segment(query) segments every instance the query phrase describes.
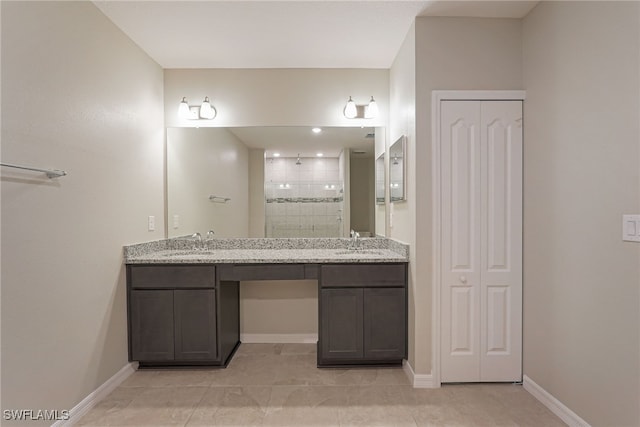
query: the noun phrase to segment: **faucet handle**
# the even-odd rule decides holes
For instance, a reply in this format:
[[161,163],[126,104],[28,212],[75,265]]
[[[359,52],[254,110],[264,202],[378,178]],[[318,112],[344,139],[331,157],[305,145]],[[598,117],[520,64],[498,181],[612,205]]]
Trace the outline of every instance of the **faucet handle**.
[[213,239],[215,234],[216,233],[212,230],[209,230],[206,235],[206,239],[209,240]]
[[202,245],[202,238],[200,233],[198,231],[191,236],[194,241],[194,245],[193,249],[201,249]]

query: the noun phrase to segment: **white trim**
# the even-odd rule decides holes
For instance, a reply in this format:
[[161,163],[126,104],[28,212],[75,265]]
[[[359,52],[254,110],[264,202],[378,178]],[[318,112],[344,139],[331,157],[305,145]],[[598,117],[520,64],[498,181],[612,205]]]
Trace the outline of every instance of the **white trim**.
[[459,90],[433,90],[432,95],[432,115],[431,119],[432,139],[431,143],[432,151],[432,252],[432,337],[432,379],[434,388],[441,387],[441,376],[440,343],[441,337],[440,330],[441,326],[440,321],[441,312],[440,307],[441,279],[440,259],[441,247],[440,225],[441,219],[440,214],[441,210],[440,173],[440,130],[441,101],[448,100],[525,100],[527,91],[517,90]]
[[429,374],[416,374],[410,364],[407,360],[403,360],[403,369],[405,373],[411,382],[413,388],[438,388],[441,386],[439,384],[436,386],[433,380],[433,376]]
[[527,376],[523,375],[523,388],[526,390],[570,427],[590,427],[590,425],[565,405],[544,389]]
[[137,370],[138,364],[137,362],[133,362],[127,364],[115,374],[86,397],[69,411],[69,419],[56,421],[51,427],[69,427],[74,425],[83,416],[123,382]]
[[315,334],[241,334],[240,339],[242,343],[311,343],[315,344],[318,340],[318,336],[316,332]]
[[526,100],[526,91],[520,90],[440,90],[434,90],[432,93],[432,100],[439,102],[445,100],[472,100],[476,101],[489,100]]

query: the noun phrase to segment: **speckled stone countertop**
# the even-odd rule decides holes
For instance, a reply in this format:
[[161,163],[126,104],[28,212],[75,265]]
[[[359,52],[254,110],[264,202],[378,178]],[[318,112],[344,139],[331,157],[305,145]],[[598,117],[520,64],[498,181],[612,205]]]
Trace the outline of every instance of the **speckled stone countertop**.
[[182,237],[132,245],[124,247],[124,260],[126,264],[192,264],[196,263],[219,264],[225,263],[242,264],[277,263],[369,263],[408,262],[408,245],[394,240],[380,237],[359,239],[359,246],[357,250],[350,249],[351,239],[339,238],[216,238],[200,244],[187,237]]

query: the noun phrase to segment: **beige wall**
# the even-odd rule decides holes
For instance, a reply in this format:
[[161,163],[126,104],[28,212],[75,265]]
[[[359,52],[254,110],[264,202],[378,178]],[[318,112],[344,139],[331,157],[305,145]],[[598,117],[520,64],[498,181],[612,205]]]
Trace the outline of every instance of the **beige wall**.
[[[375,203],[375,212],[374,216],[375,230],[376,235],[381,236],[386,236],[387,224],[387,219],[386,212],[387,208],[386,204],[379,204]],[[388,129],[378,127],[375,131],[374,152],[374,156],[376,160],[381,155],[385,155],[386,151],[386,144]],[[374,189],[374,202],[375,200],[375,182],[373,183]]]
[[374,161],[373,157],[367,158],[357,158],[352,155],[350,159],[350,227],[356,231],[363,232],[375,233],[374,214],[375,199],[373,194],[374,186]]
[[[407,135],[407,160],[405,164],[407,169],[407,202],[394,204],[387,204],[386,211],[386,236],[405,242],[410,245],[409,277],[408,330],[409,341],[408,346],[408,360],[413,369],[416,369],[416,353],[420,352],[423,360],[428,347],[424,346],[426,337],[417,335],[427,334],[422,326],[416,328],[416,318],[428,316],[431,310],[425,303],[416,301],[417,292],[415,287],[416,281],[415,275],[416,255],[415,249],[416,239],[415,229],[416,223],[415,209],[416,201],[416,167],[418,163],[416,156],[416,34],[415,22],[408,32],[390,70],[390,99],[391,103],[389,125],[388,140],[385,144],[385,149],[388,153],[388,147],[402,135]],[[389,201],[389,166],[388,154],[385,160],[386,166],[386,197]],[[423,361],[424,368],[418,373],[429,373],[430,370]],[[420,344],[420,349],[416,349],[416,344]]]
[[[193,105],[200,102],[208,95],[219,114],[213,121],[199,121],[198,126],[361,126],[386,126],[389,110],[388,70],[356,69],[166,69],[165,74],[165,117],[167,126],[195,126],[194,122],[180,120],[177,115],[177,106],[184,95]],[[359,104],[367,103],[371,96],[375,97],[381,112],[377,119],[346,119],[342,113],[349,95]]]
[[241,328],[241,342],[276,342],[285,341],[302,342],[316,342],[318,329],[318,303],[317,299],[318,291],[317,281],[301,280],[294,281],[247,281],[241,283],[240,292]]
[[419,166],[415,168],[414,182],[409,181],[409,195],[414,190],[416,201],[416,243],[415,247],[416,259],[412,270],[415,276],[416,302],[416,346],[417,350],[415,370],[424,373],[431,371],[432,355],[431,307],[432,283],[432,236],[431,146],[431,94],[433,90],[495,90],[522,89],[521,21],[516,19],[442,18],[423,17],[416,20],[416,87],[417,97],[416,104],[417,126],[415,156]]
[[[2,167],[2,269],[2,408],[70,409],[127,364],[127,345],[124,268],[122,262],[122,245],[164,237],[163,174],[163,76],[161,68],[128,39],[90,2],[2,2],[2,161],[65,169],[69,176],[49,181],[38,174],[14,172]],[[148,215],[155,215],[156,232],[147,232]]]
[[[223,128],[168,128],[167,133],[167,177],[168,237],[189,235],[199,231],[204,239],[207,230],[213,230],[216,237],[249,237],[249,149],[234,134]],[[210,194],[231,199],[225,203],[213,202],[209,200]],[[174,225],[174,214],[179,216],[178,229]]]
[[525,104],[524,261],[524,373],[593,426],[640,426],[639,404],[640,354],[639,331],[640,245],[621,241],[621,214],[640,212],[639,56],[640,10],[637,2],[542,2],[524,19],[524,87],[528,93]]
[[407,135],[407,202],[393,205],[393,222],[390,235],[411,244],[410,273],[409,331],[410,335],[409,361],[417,374],[428,374],[432,372],[432,276],[431,129],[431,94],[433,90],[522,89],[521,21],[513,19],[496,19],[419,17],[405,40],[392,67],[390,77],[391,94],[390,141],[394,141],[402,134]]

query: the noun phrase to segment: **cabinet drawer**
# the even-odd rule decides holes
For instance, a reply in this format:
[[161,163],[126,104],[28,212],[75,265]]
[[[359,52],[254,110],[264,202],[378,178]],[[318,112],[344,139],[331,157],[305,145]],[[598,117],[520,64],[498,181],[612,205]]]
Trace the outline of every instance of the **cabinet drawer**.
[[406,284],[406,264],[347,264],[337,265],[333,264],[321,266],[320,281],[321,287],[404,287]]
[[215,288],[215,266],[209,265],[191,265],[187,266],[181,265],[157,265],[133,266],[128,266],[130,283],[132,288],[202,288]]
[[301,280],[306,278],[304,264],[259,264],[255,265],[232,265],[220,267],[220,276],[221,280],[245,281],[252,280]]

